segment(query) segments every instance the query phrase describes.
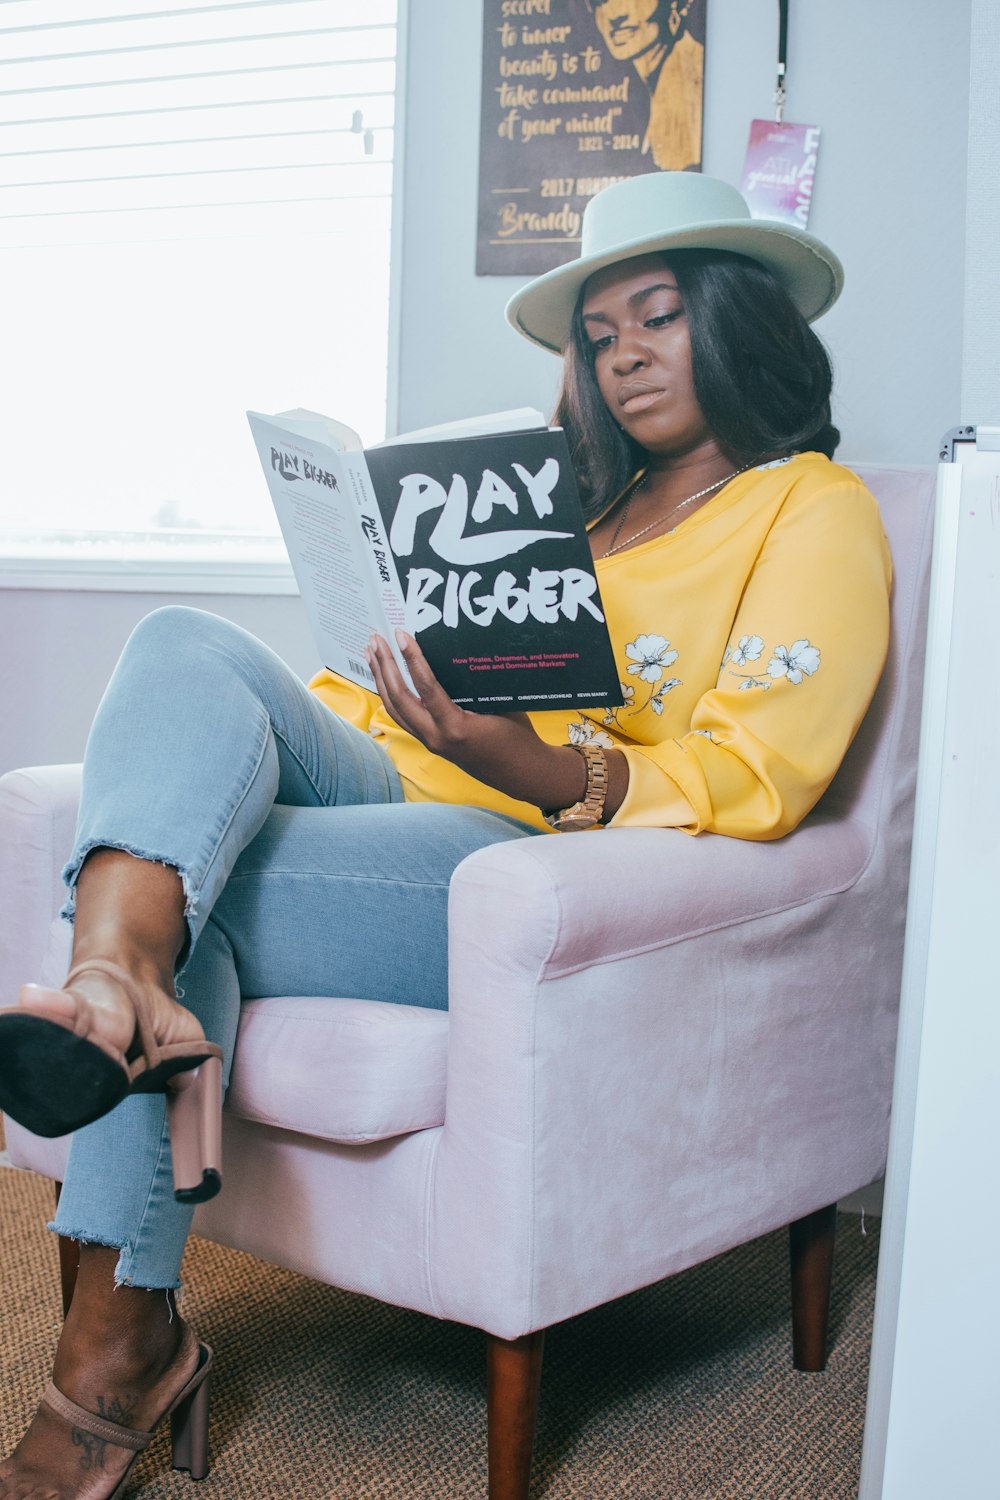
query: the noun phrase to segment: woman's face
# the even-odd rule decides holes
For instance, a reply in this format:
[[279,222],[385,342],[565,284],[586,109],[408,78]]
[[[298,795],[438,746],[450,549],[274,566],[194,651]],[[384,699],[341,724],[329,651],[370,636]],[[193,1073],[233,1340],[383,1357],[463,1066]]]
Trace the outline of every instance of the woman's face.
[[658,14],[662,0],[599,0],[594,6],[595,21],[612,56],[619,61],[630,60],[661,40]]
[[614,419],[634,441],[651,454],[677,456],[714,441],[695,395],[689,327],[676,279],[663,255],[655,254],[633,258],[595,273],[585,285],[582,309],[585,336],[590,345],[598,388]]

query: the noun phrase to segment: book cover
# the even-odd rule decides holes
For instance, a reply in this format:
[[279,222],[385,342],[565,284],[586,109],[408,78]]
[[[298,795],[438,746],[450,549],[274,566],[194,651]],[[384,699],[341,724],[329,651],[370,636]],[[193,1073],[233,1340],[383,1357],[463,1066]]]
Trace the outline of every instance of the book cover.
[[540,413],[529,410],[493,414],[403,436],[365,450],[351,428],[301,409],[271,417],[249,411],[248,419],[321,659],[327,668],[371,690],[375,681],[364,660],[365,643],[376,630],[387,640],[407,681],[409,676],[394,637],[398,626],[414,635],[442,686],[461,706],[481,712],[617,706],[622,696],[565,434],[546,427]]
[[405,620],[444,688],[461,706],[487,712],[617,705],[623,701],[566,441],[561,429],[455,438],[445,442],[399,441],[366,450],[367,464],[403,592]]

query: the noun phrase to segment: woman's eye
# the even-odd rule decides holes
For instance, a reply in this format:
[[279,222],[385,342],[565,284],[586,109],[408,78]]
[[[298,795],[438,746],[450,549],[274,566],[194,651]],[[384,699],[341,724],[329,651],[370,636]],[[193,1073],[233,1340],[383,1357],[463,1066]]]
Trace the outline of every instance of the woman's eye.
[[667,326],[681,316],[682,309],[677,309],[652,316],[645,320],[645,326],[656,328]]
[[595,354],[609,347],[612,342],[612,335],[606,335],[595,339],[590,339],[590,348],[592,353]]

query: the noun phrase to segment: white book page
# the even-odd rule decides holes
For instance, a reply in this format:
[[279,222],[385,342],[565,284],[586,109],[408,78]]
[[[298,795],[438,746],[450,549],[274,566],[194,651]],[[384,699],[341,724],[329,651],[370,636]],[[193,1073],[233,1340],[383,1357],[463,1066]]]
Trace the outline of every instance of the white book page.
[[303,408],[297,408],[279,413],[269,420],[287,431],[323,444],[337,452],[361,449],[363,445],[357,432],[341,422]]
[[543,429],[548,425],[542,413],[533,408],[525,407],[461,419],[400,434],[373,446],[382,447],[414,442],[444,440]]

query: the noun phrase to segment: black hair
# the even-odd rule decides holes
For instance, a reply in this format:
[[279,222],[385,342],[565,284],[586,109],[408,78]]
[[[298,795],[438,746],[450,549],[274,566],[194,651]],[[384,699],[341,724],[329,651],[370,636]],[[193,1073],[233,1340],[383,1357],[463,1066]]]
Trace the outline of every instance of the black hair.
[[[682,250],[663,255],[677,281],[689,326],[695,394],[709,429],[725,455],[737,467],[803,450],[818,451],[832,458],[841,435],[831,422],[830,397],[833,373],[826,349],[775,276],[761,264],[737,253],[706,250]],[[622,431],[605,404],[595,379],[593,350],[582,320],[583,289],[578,299],[564,356],[563,380],[553,421],[566,431],[588,519],[601,513],[646,459],[645,451]]]

